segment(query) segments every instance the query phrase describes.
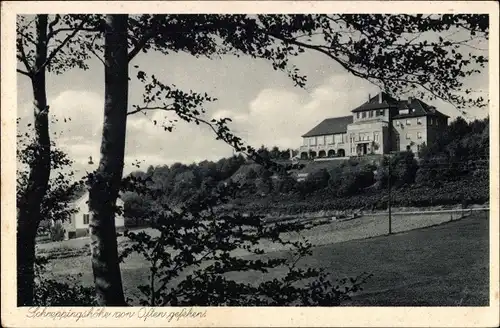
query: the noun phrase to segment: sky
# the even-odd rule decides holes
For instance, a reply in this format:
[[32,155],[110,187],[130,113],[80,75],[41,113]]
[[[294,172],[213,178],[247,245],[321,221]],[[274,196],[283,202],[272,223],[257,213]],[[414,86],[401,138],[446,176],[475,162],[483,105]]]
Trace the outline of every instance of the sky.
[[[293,61],[309,81],[304,89],[295,86],[285,73],[273,70],[271,64],[267,61],[245,57],[224,56],[220,59],[196,58],[183,53],[164,55],[157,53],[140,54],[131,63],[131,73],[135,64],[146,72],[153,73],[164,82],[175,85],[181,89],[207,93],[218,100],[207,107],[209,117],[232,117],[230,128],[248,144],[257,147],[261,145],[297,148],[301,145],[301,136],[325,118],[349,115],[351,110],[365,102],[370,94],[374,95],[379,92],[378,88],[365,80],[352,76],[336,63],[319,53],[307,52]],[[54,140],[74,162],[73,168],[78,172],[91,171],[97,167],[88,164],[90,155],[98,164],[103,117],[104,89],[104,71],[102,63],[96,59],[91,59],[89,71],[75,69],[60,75],[49,74],[47,78],[47,91],[51,114],[60,120],[49,126]],[[165,114],[157,111],[149,118],[139,113],[128,117],[125,157],[125,173],[138,169],[132,164],[139,160],[144,171],[149,165],[168,165],[178,162],[188,164],[205,160],[215,160],[232,155],[232,148],[217,139],[208,127],[179,122],[171,133],[152,123],[153,119],[161,121]],[[30,80],[18,73],[17,88],[18,116],[25,125],[32,119],[32,98]],[[466,82],[476,90],[488,90],[488,75],[487,71]],[[452,105],[439,100],[426,101],[453,118],[460,114]],[[131,83],[129,89],[129,107],[137,103],[143,93],[138,83]],[[488,109],[469,109],[470,118],[488,116]]]

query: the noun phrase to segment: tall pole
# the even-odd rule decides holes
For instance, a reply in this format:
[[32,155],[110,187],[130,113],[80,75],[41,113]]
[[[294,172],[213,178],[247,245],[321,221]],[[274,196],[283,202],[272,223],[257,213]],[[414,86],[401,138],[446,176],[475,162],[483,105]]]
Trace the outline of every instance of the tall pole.
[[389,142],[388,169],[388,224],[389,222],[388,233],[392,235],[392,223],[391,202],[391,195],[392,197],[391,190],[392,185],[391,176],[391,169],[390,154],[392,150],[392,129],[391,110],[391,106],[388,106],[388,130]]
[[388,211],[389,229],[389,234],[392,234],[392,224],[391,205],[391,167],[390,158],[389,156],[388,165]]

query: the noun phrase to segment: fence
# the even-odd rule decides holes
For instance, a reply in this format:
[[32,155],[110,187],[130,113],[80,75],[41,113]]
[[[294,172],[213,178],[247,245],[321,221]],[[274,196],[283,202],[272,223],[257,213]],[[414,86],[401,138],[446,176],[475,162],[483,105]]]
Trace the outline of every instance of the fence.
[[[386,235],[389,233],[389,219],[387,211],[386,213],[367,213],[359,217],[336,218],[323,216],[321,217],[297,218],[294,220],[305,224],[311,228],[301,232],[300,235],[304,237],[314,245],[316,246],[347,241],[351,240],[362,239]],[[392,233],[398,233],[438,225],[446,222],[458,220],[476,213],[489,213],[489,208],[478,208],[474,209],[467,209],[432,211],[406,212],[398,212],[392,214]],[[290,239],[298,238],[294,234],[290,234]]]
[[[396,233],[440,224],[464,218],[470,216],[474,213],[489,213],[489,208],[472,208],[470,209],[460,209],[448,210],[428,211],[406,212],[400,212],[392,213],[390,220],[391,220],[391,233]],[[387,233],[389,233],[389,217],[387,213],[377,215],[387,223]]]

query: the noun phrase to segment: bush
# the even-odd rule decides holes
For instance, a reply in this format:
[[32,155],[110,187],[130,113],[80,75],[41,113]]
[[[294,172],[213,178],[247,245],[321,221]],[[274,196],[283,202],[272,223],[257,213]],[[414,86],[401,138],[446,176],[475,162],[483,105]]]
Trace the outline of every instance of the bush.
[[[129,241],[119,258],[124,261],[131,253],[138,253],[150,263],[149,280],[146,284],[137,286],[142,295],[139,304],[150,306],[279,306],[287,305],[320,306],[335,306],[350,298],[351,294],[357,292],[371,275],[365,274],[335,283],[329,273],[314,267],[299,267],[298,262],[303,258],[311,254],[312,244],[304,239],[288,241],[282,239],[284,233],[297,232],[306,228],[299,223],[287,223],[265,224],[261,216],[252,214],[244,215],[233,210],[223,214],[216,212],[214,208],[227,204],[230,200],[240,197],[241,186],[235,183],[222,186],[209,195],[202,195],[186,204],[180,213],[169,211],[167,206],[156,213],[154,229],[159,232],[153,236],[144,232],[124,232]],[[257,284],[231,279],[229,273],[251,271],[265,274],[276,269],[280,275]],[[266,256],[262,244],[282,245],[289,249],[286,257],[275,258]],[[235,251],[245,251],[253,257],[243,257],[235,255]],[[268,201],[265,207],[269,208],[277,203]],[[179,277],[183,277],[173,285],[172,281]]]
[[391,175],[391,179],[390,179],[392,186],[398,188],[406,185],[410,185],[415,182],[417,171],[419,167],[414,154],[410,151],[397,152],[393,157],[388,158],[384,158],[377,169],[376,179],[376,185],[378,189],[386,188],[388,186],[389,178],[389,165],[390,163]]
[[42,257],[38,257],[35,262],[35,277],[34,300],[34,305],[39,306],[93,306],[97,305],[94,288],[81,285],[78,281],[83,275],[79,274],[75,277],[69,277],[69,283],[54,279],[49,279],[46,277],[47,273],[45,267],[48,262],[46,258]]
[[353,195],[372,185],[375,182],[374,177],[374,166],[370,164],[363,165],[357,164],[353,164],[351,165],[343,165],[332,170],[330,174],[330,179],[329,183],[330,189],[336,196],[342,196]]
[[65,232],[65,230],[61,221],[59,220],[57,220],[50,228],[50,233],[52,242],[53,241],[60,241],[64,240]]

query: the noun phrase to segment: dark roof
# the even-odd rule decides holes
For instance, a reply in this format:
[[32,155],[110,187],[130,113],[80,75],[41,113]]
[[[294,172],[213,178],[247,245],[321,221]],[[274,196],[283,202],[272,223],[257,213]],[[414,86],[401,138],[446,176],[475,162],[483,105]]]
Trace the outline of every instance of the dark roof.
[[[438,111],[434,107],[427,104],[421,100],[414,98],[410,99],[410,101],[406,100],[398,100],[390,96],[384,92],[382,92],[371,98],[366,102],[360,106],[351,111],[354,112],[359,112],[369,110],[381,109],[390,107],[394,107],[400,109],[406,108],[411,109],[409,114],[405,114],[397,115],[392,118],[404,118],[408,117],[431,116],[445,117],[448,118],[448,116]],[[382,102],[380,102],[380,95],[382,95]]]
[[[366,102],[360,106],[352,110],[352,112],[360,112],[362,111],[378,109],[387,108],[391,106],[397,106],[398,102],[399,101],[395,99],[387,94],[383,92],[382,92],[371,98]],[[381,93],[382,97],[382,101],[381,103],[379,97]]]
[[421,100],[417,99],[410,99],[412,100],[399,101],[398,109],[405,109],[405,108],[410,110],[408,114],[399,114],[394,116],[393,119],[404,118],[416,117],[427,116],[434,116],[447,118],[450,117],[440,112],[434,107],[427,104]]
[[347,131],[347,125],[353,122],[353,118],[351,114],[350,116],[339,117],[333,118],[329,118],[324,120],[319,124],[311,130],[301,137],[307,137],[324,135],[346,133]]

